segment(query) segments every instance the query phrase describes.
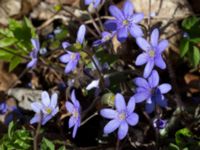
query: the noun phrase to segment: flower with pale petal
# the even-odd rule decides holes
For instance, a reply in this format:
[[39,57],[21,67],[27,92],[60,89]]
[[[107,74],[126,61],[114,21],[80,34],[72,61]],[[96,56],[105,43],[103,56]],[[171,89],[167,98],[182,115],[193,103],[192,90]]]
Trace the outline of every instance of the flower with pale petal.
[[168,44],[168,42],[167,40],[163,40],[159,41],[159,31],[158,29],[154,29],[151,34],[151,39],[150,43],[145,39],[141,37],[138,37],[136,40],[137,45],[141,48],[144,52],[137,57],[136,60],[135,64],[138,66],[146,64],[144,71],[143,77],[144,76],[146,78],[149,76],[155,65],[161,69],[165,69],[166,67],[166,65],[162,57],[162,55],[163,51],[167,48]]
[[70,119],[69,120],[69,128],[75,127],[73,129],[72,137],[75,138],[77,131],[78,127],[80,127],[81,119],[81,114],[80,116],[81,111],[81,107],[79,102],[76,98],[74,89],[71,94],[71,99],[72,103],[68,101],[66,102],[65,106],[67,110],[71,115]]
[[46,124],[48,121],[58,113],[59,109],[57,105],[57,101],[58,97],[57,93],[55,93],[51,96],[51,100],[49,96],[49,95],[45,90],[43,93],[42,91],[41,97],[42,101],[40,102],[33,102],[31,105],[31,106],[33,110],[36,114],[35,115],[30,121],[31,124],[38,122],[41,122],[42,125]]
[[107,134],[108,134],[114,131],[118,128],[118,139],[121,140],[127,135],[129,126],[134,126],[138,123],[139,119],[139,118],[138,114],[133,112],[135,108],[135,101],[134,97],[131,98],[128,103],[126,107],[126,104],[124,98],[121,94],[117,93],[115,97],[115,106],[116,110],[108,108],[105,108],[100,111],[100,114],[105,118],[110,119],[112,120],[108,122],[104,128],[104,133]]
[[135,38],[143,36],[143,32],[141,28],[141,27],[137,24],[141,22],[144,17],[144,14],[142,13],[133,13],[134,7],[131,1],[129,0],[127,0],[124,4],[122,10],[121,10],[117,7],[113,5],[110,6],[109,9],[110,14],[116,19],[112,20],[109,20],[105,22],[105,27],[107,30],[116,31],[117,37],[117,39],[121,42],[125,41],[128,36],[129,33]]
[[135,95],[134,95],[136,102],[137,103],[144,102],[142,101],[146,100],[146,111],[149,113],[153,112],[155,108],[156,105],[158,105],[162,107],[166,107],[167,106],[167,102],[163,94],[164,94],[168,93],[171,89],[171,85],[166,83],[159,85],[159,76],[157,71],[155,70],[154,69],[148,79],[143,79],[145,78],[138,77],[134,79],[134,82],[136,85],[137,86]]

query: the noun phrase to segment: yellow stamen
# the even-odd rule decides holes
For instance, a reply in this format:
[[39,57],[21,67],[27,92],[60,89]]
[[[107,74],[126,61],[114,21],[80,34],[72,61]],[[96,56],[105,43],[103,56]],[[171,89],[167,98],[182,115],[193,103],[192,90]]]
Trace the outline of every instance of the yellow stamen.
[[127,20],[123,20],[123,25],[128,25],[129,21]]
[[119,118],[120,120],[124,120],[126,116],[124,112],[119,114]]
[[47,108],[44,110],[48,113],[46,114],[50,114],[52,111],[52,109],[51,108]]
[[151,50],[149,52],[149,56],[152,57],[156,56],[155,55],[155,51]]

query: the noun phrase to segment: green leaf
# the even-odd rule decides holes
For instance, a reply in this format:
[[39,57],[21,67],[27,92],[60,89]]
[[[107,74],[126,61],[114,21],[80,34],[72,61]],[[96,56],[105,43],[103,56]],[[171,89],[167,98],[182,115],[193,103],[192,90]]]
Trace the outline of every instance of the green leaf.
[[9,62],[10,60],[13,56],[14,55],[10,53],[0,49],[0,60],[3,60]]
[[174,143],[170,143],[169,148],[169,150],[180,150],[180,148],[176,145]]
[[195,67],[199,64],[200,60],[200,51],[198,47],[194,46],[193,47],[193,63]]
[[111,93],[107,93],[102,96],[101,101],[102,104],[105,105],[113,107],[114,105],[115,95],[114,94],[110,92]]
[[10,60],[9,68],[9,72],[13,71],[21,62],[21,58],[14,56],[12,60],[11,62]]
[[10,123],[8,129],[8,137],[11,139],[13,135],[14,125],[13,121],[11,122]]
[[182,25],[185,29],[190,30],[194,25],[195,27],[195,24],[199,22],[200,19],[194,16],[187,18],[183,20]]
[[180,146],[180,145],[184,147],[184,146],[186,143],[186,139],[191,137],[192,136],[192,132],[187,128],[185,128],[178,130],[175,134],[175,139],[176,143]]
[[196,43],[200,43],[200,38],[194,38],[190,39],[190,42]]
[[181,39],[180,48],[180,55],[181,57],[185,56],[189,49],[190,43],[187,39],[183,39],[182,41]]
[[1,39],[0,42],[0,46],[1,48],[10,46],[17,42],[17,39],[13,38],[3,38],[5,39]]
[[55,145],[52,143],[54,142],[52,142],[46,138],[43,138],[42,143],[44,143],[46,147],[50,150],[55,150]]
[[66,150],[65,146],[61,146],[58,150]]

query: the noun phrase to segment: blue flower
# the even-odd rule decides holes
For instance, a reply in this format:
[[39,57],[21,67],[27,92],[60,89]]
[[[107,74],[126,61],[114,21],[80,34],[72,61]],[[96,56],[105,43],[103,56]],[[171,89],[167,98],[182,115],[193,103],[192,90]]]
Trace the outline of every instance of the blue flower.
[[80,116],[81,111],[81,107],[79,102],[76,98],[74,89],[71,94],[71,97],[72,103],[68,101],[67,101],[65,105],[68,112],[72,115],[69,120],[69,128],[72,128],[74,126],[73,130],[72,137],[75,138],[77,131],[78,127],[80,126],[81,120],[81,114]]
[[158,118],[154,119],[153,124],[154,128],[160,129],[164,129],[166,127],[167,121],[166,120],[158,119],[156,119]]
[[[66,67],[65,68],[65,72],[66,74],[70,72],[75,70],[78,63],[80,59],[80,53],[76,52],[73,52],[67,51],[67,54],[65,54],[60,57],[60,61],[63,63],[67,63]],[[81,25],[78,31],[77,36],[76,43],[82,45],[84,41],[86,29],[85,25]],[[70,45],[71,44],[67,42],[63,42],[62,45],[64,49],[68,48]]]
[[91,4],[95,7],[93,8],[97,8],[99,5],[101,1],[102,0],[85,0],[85,5],[90,5]]
[[136,60],[135,64],[138,66],[145,64],[146,64],[144,71],[144,77],[147,78],[151,72],[155,64],[158,68],[165,69],[166,67],[166,65],[162,57],[162,52],[166,49],[168,45],[168,41],[166,40],[161,40],[159,43],[159,33],[158,29],[154,29],[152,33],[151,34],[151,41],[150,43],[146,41],[147,40],[141,37],[138,37],[136,40],[137,44],[144,52],[137,57]]
[[1,102],[3,103],[0,103],[0,114],[5,114],[7,112],[8,108],[7,104],[5,102]]
[[107,134],[108,134],[114,131],[118,128],[118,139],[122,139],[127,135],[129,126],[134,126],[138,123],[139,119],[139,115],[133,112],[135,108],[135,100],[133,96],[129,101],[127,107],[124,98],[121,94],[117,93],[115,97],[115,104],[116,110],[111,109],[107,108],[101,110],[100,113],[103,117],[108,119],[112,119],[112,120],[108,122],[108,123],[104,128],[104,133]]
[[41,122],[42,126],[43,125],[47,123],[50,119],[58,113],[59,109],[57,105],[57,101],[58,97],[57,93],[55,93],[51,96],[51,100],[49,96],[49,95],[45,90],[43,93],[42,91],[41,97],[42,101],[40,102],[33,102],[31,105],[31,106],[33,110],[36,114],[34,116],[30,121],[31,124],[38,122],[42,121]]
[[40,49],[40,44],[38,39],[31,39],[32,44],[34,48],[30,54],[31,60],[27,65],[27,68],[35,68],[38,60],[38,53]]
[[138,103],[143,102],[145,99],[146,101],[146,111],[149,113],[153,112],[156,105],[158,105],[162,107],[166,107],[167,106],[167,102],[164,96],[162,95],[168,93],[171,89],[171,85],[166,83],[159,85],[159,76],[157,71],[155,70],[153,70],[150,76],[149,75],[148,82],[146,79],[139,77],[134,79],[134,83],[139,87],[136,88],[136,92],[134,96],[137,104]]
[[107,42],[111,40],[115,34],[115,32],[110,33],[110,32],[105,31],[101,33],[102,38],[101,39],[94,42],[93,41],[93,46],[98,46]]
[[133,13],[134,7],[130,0],[127,0],[124,5],[121,11],[118,7],[117,7],[113,5],[110,6],[109,9],[110,14],[115,17],[115,19],[106,21],[105,26],[106,29],[113,31],[115,30],[117,33],[117,37],[120,42],[121,42],[125,41],[128,36],[129,32],[134,38],[143,36],[143,32],[141,28],[138,24],[144,18],[144,14],[142,13]]

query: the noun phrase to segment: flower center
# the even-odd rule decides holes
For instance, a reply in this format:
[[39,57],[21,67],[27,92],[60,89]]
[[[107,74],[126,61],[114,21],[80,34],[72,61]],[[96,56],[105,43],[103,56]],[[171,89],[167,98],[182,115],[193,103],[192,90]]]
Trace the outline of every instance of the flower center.
[[51,108],[47,108],[44,110],[48,113],[46,114],[50,114],[52,111],[52,109]]
[[127,20],[123,20],[123,25],[128,25],[129,21]]
[[149,53],[149,54],[150,57],[154,57],[155,55],[155,51],[154,50],[150,50]]
[[74,110],[73,115],[75,118],[78,118],[79,114],[77,110]]
[[72,60],[75,60],[76,56],[76,54],[72,54],[71,57]]
[[124,120],[125,120],[126,116],[127,115],[123,112],[118,115],[120,116],[118,116],[121,121]]

